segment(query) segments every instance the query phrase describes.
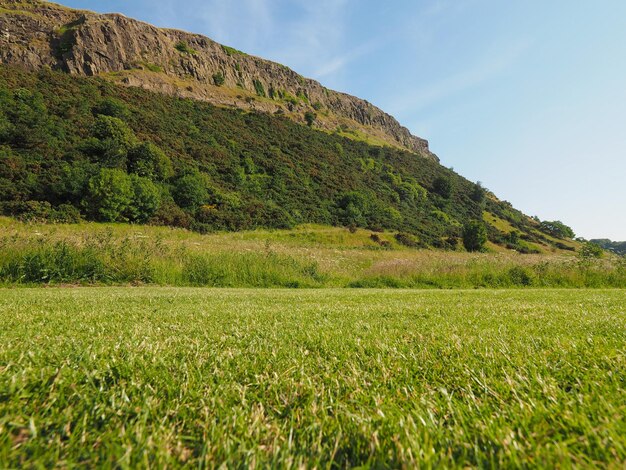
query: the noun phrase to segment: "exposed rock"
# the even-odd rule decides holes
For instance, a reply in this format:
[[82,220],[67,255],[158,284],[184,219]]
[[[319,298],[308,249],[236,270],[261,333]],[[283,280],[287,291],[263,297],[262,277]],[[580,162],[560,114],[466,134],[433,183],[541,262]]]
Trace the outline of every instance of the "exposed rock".
[[315,110],[318,115],[317,126],[332,131],[339,129],[371,136],[373,140],[399,146],[436,159],[429,150],[427,141],[414,136],[394,118],[362,99],[327,89],[317,82],[303,77],[285,66],[245,54],[217,43],[206,37],[177,30],[163,29],[116,14],[99,15],[93,12],[74,10],[50,3],[36,0],[0,0],[0,61],[5,64],[18,65],[33,69],[47,67],[82,76],[98,76],[130,86],[137,86],[173,95],[209,101],[215,104],[269,112],[283,112],[293,119],[304,122],[304,112]]

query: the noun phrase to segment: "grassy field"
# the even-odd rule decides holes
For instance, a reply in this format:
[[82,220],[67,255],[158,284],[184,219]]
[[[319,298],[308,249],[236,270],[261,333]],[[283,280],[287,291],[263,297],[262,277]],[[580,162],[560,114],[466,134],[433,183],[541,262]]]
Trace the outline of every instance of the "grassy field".
[[626,290],[461,290],[443,291],[322,289],[312,290],[251,290],[164,288],[23,289],[0,289],[0,466],[5,467],[194,467],[261,467],[431,466],[532,467],[626,467]]
[[42,225],[21,223],[13,219],[0,217],[0,284],[100,284],[108,285],[151,284],[175,286],[247,287],[396,287],[412,288],[531,287],[626,287],[626,258],[608,257],[600,260],[582,260],[574,252],[546,248],[542,254],[525,255],[493,245],[488,253],[474,253],[406,248],[399,244],[391,232],[377,233],[360,229],[353,233],[343,228],[307,225],[291,230],[263,230],[203,235],[179,229],[119,224]]

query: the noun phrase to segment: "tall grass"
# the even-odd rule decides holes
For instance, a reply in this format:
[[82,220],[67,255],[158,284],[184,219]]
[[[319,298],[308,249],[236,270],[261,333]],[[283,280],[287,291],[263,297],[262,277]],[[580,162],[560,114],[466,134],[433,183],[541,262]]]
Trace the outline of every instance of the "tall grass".
[[503,262],[494,257],[485,257],[460,264],[425,266],[413,263],[396,263],[389,266],[375,266],[364,272],[362,276],[348,283],[348,287],[367,288],[385,287],[400,288],[513,288],[535,287],[594,288],[608,287],[619,288],[626,287],[626,259],[602,260],[584,260],[573,258],[527,263],[521,258],[517,263],[509,258]]
[[203,236],[156,228],[142,228],[142,233],[129,226],[102,226],[98,225],[45,227],[12,223],[0,239],[0,283],[8,285],[69,284],[101,285],[148,284],[179,286],[243,287],[322,287],[455,288],[568,287],[626,287],[626,260],[622,258],[590,260],[569,256],[491,254],[476,254],[405,249],[392,244],[389,250],[377,250],[366,233],[352,235],[340,229],[315,228],[305,231],[252,232]]
[[115,239],[111,231],[95,236],[88,236],[81,242],[65,240],[51,242],[45,238],[32,239],[0,238],[0,281],[6,284],[59,284],[68,283],[91,284],[152,284],[182,286],[239,287],[320,287],[326,279],[314,262],[304,262],[291,257],[277,254],[269,250],[261,253],[249,252],[195,253],[183,245],[173,248],[165,244],[159,239],[151,241],[129,238]]

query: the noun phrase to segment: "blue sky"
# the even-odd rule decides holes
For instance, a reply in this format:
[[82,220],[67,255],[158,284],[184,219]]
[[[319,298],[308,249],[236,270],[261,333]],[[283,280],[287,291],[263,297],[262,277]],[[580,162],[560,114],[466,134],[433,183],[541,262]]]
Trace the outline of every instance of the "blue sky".
[[444,165],[484,185],[528,214],[549,220],[558,219],[573,227],[576,233],[587,238],[605,237],[626,241],[626,6],[624,0],[508,0],[185,0],[60,0],[65,5],[105,12],[118,12],[158,25],[198,32],[231,46],[287,65],[304,75],[320,80],[326,86],[364,98],[395,116],[415,134],[428,139]]

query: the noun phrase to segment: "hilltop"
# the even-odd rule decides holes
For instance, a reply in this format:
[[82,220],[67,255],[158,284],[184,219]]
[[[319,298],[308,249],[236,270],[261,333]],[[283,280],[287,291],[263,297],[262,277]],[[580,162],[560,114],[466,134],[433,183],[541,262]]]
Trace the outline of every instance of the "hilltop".
[[209,102],[218,105],[285,115],[297,122],[305,123],[315,114],[316,127],[341,133],[351,137],[407,149],[432,158],[436,158],[428,149],[427,141],[412,135],[391,116],[364,100],[330,90],[313,80],[305,78],[283,65],[252,56],[199,35],[171,29],[163,29],[117,14],[99,14],[87,11],[69,9],[52,3],[36,0],[2,0],[0,4],[0,24],[1,38],[0,61],[6,64],[24,66],[32,70],[48,67],[81,76],[100,76],[112,82]]
[[392,232],[400,243],[411,248],[461,249],[462,229],[473,221],[485,226],[490,249],[525,253],[574,252],[578,246],[571,229],[558,222],[541,223],[521,213],[489,191],[442,166],[423,140],[412,136],[392,118],[363,100],[331,91],[278,64],[252,57],[199,36],[179,31],[161,29],[118,15],[102,15],[65,8],[47,2],[4,0],[0,12],[0,211],[26,220],[128,222],[181,227],[199,232],[254,230],[258,228],[290,228],[309,223]]

